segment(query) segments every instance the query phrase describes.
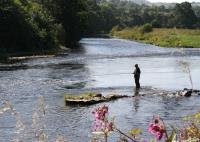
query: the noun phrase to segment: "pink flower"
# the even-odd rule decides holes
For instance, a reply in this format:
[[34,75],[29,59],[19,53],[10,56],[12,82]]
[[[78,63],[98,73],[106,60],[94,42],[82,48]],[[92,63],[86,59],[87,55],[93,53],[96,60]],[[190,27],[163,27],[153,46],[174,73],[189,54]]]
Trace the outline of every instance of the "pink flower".
[[104,105],[104,106],[98,108],[94,111],[92,113],[94,114],[95,120],[105,120],[106,116],[106,115],[108,112],[108,107]]
[[93,124],[93,131],[102,131],[103,127],[103,123],[100,121],[95,121]]
[[111,122],[109,122],[107,126],[108,131],[113,131],[113,123]]
[[155,136],[157,140],[161,140],[163,136],[164,132],[162,128],[157,124],[151,123],[148,128],[148,132],[154,135],[155,135]]
[[156,139],[159,140],[161,140],[162,139],[163,133],[162,131],[160,131],[156,132],[155,136],[156,134]]
[[100,119],[100,114],[97,112],[95,112],[94,115],[95,119]]
[[108,107],[104,105],[104,106],[98,108],[94,111],[91,113],[93,114],[95,119],[93,125],[93,131],[97,131],[108,132],[113,131],[113,123],[109,121],[108,120]]

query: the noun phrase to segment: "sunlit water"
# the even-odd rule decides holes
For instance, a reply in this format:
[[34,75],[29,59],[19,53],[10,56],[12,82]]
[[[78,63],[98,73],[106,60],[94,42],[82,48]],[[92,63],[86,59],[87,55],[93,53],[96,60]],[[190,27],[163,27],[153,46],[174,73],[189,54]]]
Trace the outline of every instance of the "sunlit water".
[[[97,92],[105,94],[116,94],[135,95],[134,82],[132,73],[134,69],[134,64],[138,63],[142,71],[141,78],[141,83],[142,89],[136,97],[132,98],[122,99],[108,103],[111,117],[115,117],[115,121],[117,126],[126,132],[127,131],[134,128],[141,128],[144,132],[144,136],[148,139],[152,138],[146,131],[148,125],[153,115],[158,114],[165,120],[167,125],[174,124],[178,125],[181,124],[180,119],[185,116],[192,114],[198,111],[200,107],[199,96],[187,98],[179,98],[153,95],[161,90],[170,91],[179,90],[185,88],[191,88],[189,76],[181,62],[185,61],[189,64],[194,88],[199,89],[200,87],[199,75],[200,71],[200,49],[180,49],[160,48],[153,46],[130,41],[115,39],[108,39],[88,38],[80,41],[81,47],[69,54],[55,57],[33,59],[12,63],[0,63],[0,95],[11,102],[14,108],[20,113],[21,119],[26,127],[24,131],[17,133],[16,125],[16,121],[9,111],[0,116],[0,141],[5,142],[18,138],[27,142],[36,140],[34,136],[32,125],[32,117],[35,111],[39,111],[40,107],[38,101],[39,96],[44,96],[45,102],[47,106],[45,115],[43,121],[41,120],[40,126],[44,126],[45,133],[48,134],[48,142],[55,141],[56,135],[62,135],[70,142],[86,142],[90,141],[90,135],[93,118],[91,112],[100,104],[87,107],[70,107],[65,105],[64,98],[64,94],[72,94],[77,95],[86,92]],[[111,141],[115,141],[115,136],[111,136]],[[146,94],[144,97],[140,94]]]

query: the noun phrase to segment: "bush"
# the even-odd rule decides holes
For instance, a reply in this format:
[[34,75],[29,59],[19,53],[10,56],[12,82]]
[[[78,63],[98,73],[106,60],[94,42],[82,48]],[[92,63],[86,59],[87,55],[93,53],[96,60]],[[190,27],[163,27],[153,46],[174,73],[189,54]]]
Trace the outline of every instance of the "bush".
[[148,23],[142,26],[142,33],[148,33],[153,31],[153,28],[151,24]]

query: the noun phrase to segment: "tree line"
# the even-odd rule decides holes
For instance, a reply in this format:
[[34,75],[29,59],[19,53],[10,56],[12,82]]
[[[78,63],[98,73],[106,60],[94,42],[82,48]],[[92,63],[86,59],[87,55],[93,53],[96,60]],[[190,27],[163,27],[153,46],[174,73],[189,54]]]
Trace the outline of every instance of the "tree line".
[[[108,1],[102,0],[98,0],[101,1],[98,5],[99,9],[95,9],[101,13],[101,14],[106,13],[106,14],[101,17],[101,22],[104,22],[101,26],[101,30],[105,31],[108,30],[115,25],[118,25],[122,27],[130,27],[143,25],[147,23],[152,24],[153,27],[158,28],[175,28],[173,27],[180,28],[199,28],[200,26],[200,8],[197,4],[192,6],[192,4],[188,2],[184,2],[170,7],[163,5],[159,6],[151,5],[139,5],[134,3],[130,1],[112,0]],[[104,28],[103,25],[107,25]],[[95,28],[93,29],[97,29],[99,28]],[[98,17],[98,15],[95,16]],[[100,25],[95,25],[98,26]]]
[[200,28],[200,8],[197,6],[193,6],[187,2],[177,4],[173,7],[157,6],[139,5],[130,1],[112,0],[39,0],[1,0],[0,3],[0,53],[19,52],[17,51],[27,52],[31,51],[44,52],[52,49],[56,49],[61,45],[71,48],[76,46],[77,42],[83,37],[87,35],[91,36],[100,33],[108,33],[114,26],[118,26],[122,28],[126,27],[139,26],[148,23],[152,24],[153,27],[158,28]]

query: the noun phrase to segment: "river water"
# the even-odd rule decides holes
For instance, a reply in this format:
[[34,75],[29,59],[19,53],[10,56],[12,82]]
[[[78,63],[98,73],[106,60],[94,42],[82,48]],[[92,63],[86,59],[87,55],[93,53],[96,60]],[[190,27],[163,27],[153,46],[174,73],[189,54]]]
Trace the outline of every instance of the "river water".
[[[0,115],[0,141],[5,142],[15,139],[20,139],[26,142],[37,141],[32,130],[42,128],[48,136],[47,141],[53,142],[58,135],[62,135],[70,142],[90,142],[91,129],[93,118],[91,112],[100,104],[87,107],[70,107],[65,105],[64,98],[64,94],[70,94],[77,95],[87,92],[98,92],[105,95],[110,94],[137,95],[133,98],[123,99],[108,103],[110,116],[115,118],[116,125],[125,132],[134,128],[141,128],[144,132],[143,136],[150,140],[151,136],[146,131],[148,125],[153,115],[160,115],[165,121],[167,125],[174,124],[179,126],[181,118],[187,115],[193,114],[199,110],[200,106],[199,97],[195,96],[190,98],[161,96],[151,95],[163,91],[171,91],[183,89],[184,87],[191,88],[191,82],[189,78],[188,67],[192,78],[193,88],[200,89],[199,73],[200,73],[200,49],[179,49],[161,48],[154,46],[131,41],[116,39],[86,38],[80,41],[80,47],[68,54],[53,57],[32,59],[6,63],[0,63],[0,94],[2,98],[9,101],[18,113],[17,118],[9,110]],[[133,77],[132,73],[137,62],[142,72],[141,77],[141,84],[142,88],[138,95],[135,94]],[[40,115],[41,105],[41,96],[43,96],[42,106],[45,106],[45,116]],[[110,141],[115,141],[115,135],[110,137]],[[24,125],[15,125],[19,120]],[[184,67],[182,62],[187,62],[188,66]],[[37,124],[33,125],[35,121],[37,117]],[[20,132],[19,128],[25,126]],[[1,101],[1,107],[3,107],[3,101]]]

